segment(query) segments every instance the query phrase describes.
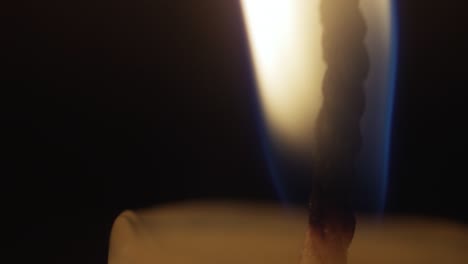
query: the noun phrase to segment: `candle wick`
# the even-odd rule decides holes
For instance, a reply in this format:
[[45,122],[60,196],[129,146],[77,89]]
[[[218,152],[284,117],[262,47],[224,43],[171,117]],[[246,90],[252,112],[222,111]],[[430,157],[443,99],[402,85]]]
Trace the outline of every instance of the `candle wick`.
[[317,121],[315,135],[314,158],[314,171],[309,208],[309,228],[302,257],[301,264],[310,264],[314,263],[327,264],[343,264],[347,263],[346,254],[355,230],[355,219],[353,207],[351,202],[352,184],[355,177],[355,161],[361,146],[361,140],[360,121],[365,109],[365,102],[364,85],[369,69],[369,58],[364,42],[367,29],[363,16],[359,8],[359,0],[322,0],[320,8],[323,33],[322,37],[323,53],[323,58],[327,66],[322,86],[323,102]]

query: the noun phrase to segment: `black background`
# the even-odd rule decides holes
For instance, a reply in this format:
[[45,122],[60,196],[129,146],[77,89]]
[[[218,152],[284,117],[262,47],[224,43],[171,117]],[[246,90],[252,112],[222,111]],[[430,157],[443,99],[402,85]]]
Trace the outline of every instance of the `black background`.
[[[2,66],[0,96],[1,135],[0,139],[2,204],[2,218],[8,222],[5,229],[7,248],[17,262],[28,259],[45,260],[49,263],[102,263],[106,261],[108,238],[113,219],[125,208],[139,208],[188,199],[218,198],[260,200],[275,200],[276,196],[270,182],[258,137],[254,89],[245,35],[238,0],[195,1],[103,0],[57,1],[45,0],[2,4],[0,11],[2,17],[0,53]],[[467,141],[465,91],[468,87],[466,10],[461,1],[407,1],[400,1],[400,49],[391,174],[387,212],[436,216],[468,222],[466,185]]]

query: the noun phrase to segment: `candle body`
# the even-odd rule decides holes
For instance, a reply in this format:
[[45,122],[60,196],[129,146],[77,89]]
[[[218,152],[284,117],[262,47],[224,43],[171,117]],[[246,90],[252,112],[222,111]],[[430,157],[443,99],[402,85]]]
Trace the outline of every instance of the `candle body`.
[[[255,263],[284,264],[299,263],[303,244],[304,235],[307,225],[306,209],[284,209],[273,205],[224,203],[194,203],[176,205],[133,212],[128,211],[121,214],[114,223],[110,241],[109,264],[146,263],[183,264]],[[349,250],[349,264],[377,263],[384,264],[416,264],[420,263],[429,264],[449,263],[454,264],[468,264],[468,255],[466,251],[468,243],[468,231],[467,227],[444,221],[415,218],[391,217],[380,221],[358,216],[356,234]]]

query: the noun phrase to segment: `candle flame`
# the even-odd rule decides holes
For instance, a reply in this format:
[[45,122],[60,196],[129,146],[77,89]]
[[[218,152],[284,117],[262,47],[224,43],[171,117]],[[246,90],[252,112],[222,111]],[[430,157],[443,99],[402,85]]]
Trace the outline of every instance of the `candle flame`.
[[322,59],[321,36],[321,31],[318,0],[303,0],[299,1],[281,0],[242,0],[242,3],[255,70],[256,78],[262,105],[263,112],[271,138],[282,147],[294,153],[309,153],[316,116],[320,110],[322,97],[321,92],[321,83],[325,69],[325,65]]
[[[270,149],[270,141],[276,147],[280,147],[281,156],[286,155],[293,160],[311,162],[315,121],[322,104],[322,82],[326,68],[322,53],[322,32],[320,6],[323,0],[240,0],[246,26],[262,110],[263,120],[266,126],[268,142],[264,145],[269,167],[276,188],[282,199],[288,199],[284,184],[291,181],[291,174],[282,172],[277,163],[275,149]],[[365,199],[376,201],[378,209],[384,207],[389,169],[392,117],[397,65],[397,27],[396,0],[359,0],[359,6],[366,22],[366,30],[365,45],[369,55],[370,67],[365,84],[365,112],[361,120],[362,147],[357,166],[360,177],[358,185],[362,187]],[[338,11],[346,6],[336,6]]]

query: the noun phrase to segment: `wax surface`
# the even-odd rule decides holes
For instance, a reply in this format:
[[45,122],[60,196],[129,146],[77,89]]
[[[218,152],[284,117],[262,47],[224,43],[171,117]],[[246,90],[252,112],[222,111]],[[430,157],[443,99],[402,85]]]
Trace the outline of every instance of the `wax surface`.
[[[115,220],[110,241],[109,264],[149,263],[180,264],[184,263],[197,264],[240,264],[258,263],[279,264],[299,263],[306,228],[307,218],[305,209],[285,209],[273,205],[259,204],[226,203],[194,203],[180,204],[135,212],[127,211],[123,213]],[[349,252],[349,264],[395,264],[439,263],[462,264],[468,263],[468,229],[461,225],[440,220],[402,217],[389,217],[380,222],[367,217],[358,217],[357,230]]]

